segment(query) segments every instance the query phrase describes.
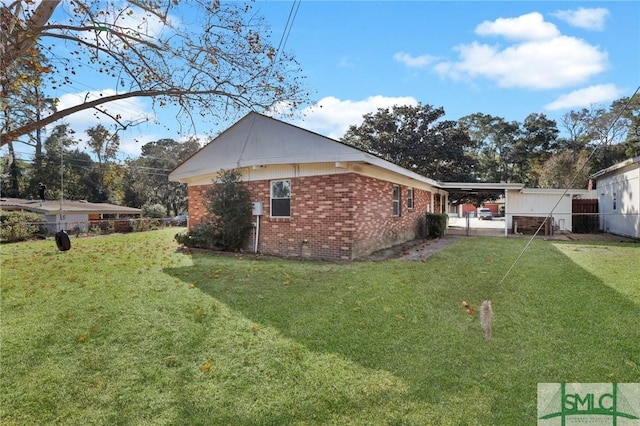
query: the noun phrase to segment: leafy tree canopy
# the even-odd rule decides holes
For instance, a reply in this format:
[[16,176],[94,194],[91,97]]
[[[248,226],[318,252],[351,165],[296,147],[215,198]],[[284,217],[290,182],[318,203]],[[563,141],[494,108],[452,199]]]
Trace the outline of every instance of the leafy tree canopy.
[[163,139],[145,144],[141,148],[141,157],[129,161],[125,177],[125,203],[132,207],[140,207],[146,204],[159,204],[164,206],[166,216],[179,214],[187,210],[187,196],[186,185],[168,181],[168,173],[199,149],[201,145],[197,139],[192,138],[182,142],[178,142],[172,139]]
[[443,181],[467,181],[473,178],[474,161],[467,153],[472,143],[465,131],[459,127],[455,121],[441,119],[445,116],[444,109],[421,104],[417,106],[395,106],[391,108],[381,108],[375,113],[366,114],[361,126],[351,126],[341,141],[380,156],[386,160],[433,179]]

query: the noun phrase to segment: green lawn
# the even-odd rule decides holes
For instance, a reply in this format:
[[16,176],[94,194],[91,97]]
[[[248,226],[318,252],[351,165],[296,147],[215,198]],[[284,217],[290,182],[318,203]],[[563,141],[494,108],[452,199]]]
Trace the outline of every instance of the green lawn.
[[[423,262],[393,260],[344,264],[179,252],[173,239],[176,229],[144,233],[75,239],[69,252],[59,252],[52,240],[2,246],[0,423],[4,425],[51,424],[253,425],[258,424],[435,424],[520,425],[536,423],[536,391],[538,382],[640,382],[640,244],[534,241],[503,284],[498,284],[527,241],[522,239],[468,237],[459,239]],[[492,299],[495,315],[492,341],[484,342],[477,315],[468,315],[461,306],[462,299],[477,307],[484,298]]]

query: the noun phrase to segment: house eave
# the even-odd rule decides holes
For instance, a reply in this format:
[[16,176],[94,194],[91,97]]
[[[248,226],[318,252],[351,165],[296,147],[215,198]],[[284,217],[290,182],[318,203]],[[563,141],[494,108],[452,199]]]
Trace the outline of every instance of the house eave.
[[43,200],[45,201],[36,200],[14,199],[4,198],[0,200],[0,208],[7,210],[22,210],[29,211],[47,216],[61,214],[111,214],[118,215],[122,214],[131,215],[141,215],[143,210],[134,208],[105,203],[93,203],[84,201],[62,200]]
[[[328,163],[339,164],[343,166],[347,163],[369,165],[379,169],[394,173],[399,175],[433,187],[440,188],[441,184],[438,182],[406,169],[367,153],[356,153],[348,155],[342,155],[330,156],[320,159],[316,158],[312,159],[307,156],[293,157],[287,158],[287,162],[282,162],[281,158],[240,161],[236,163],[231,163],[223,164],[218,170],[253,168],[268,166],[313,164]],[[192,170],[181,173],[172,173],[168,176],[170,181],[182,183],[188,183],[200,176],[213,176],[218,173],[210,170],[212,169],[202,168],[198,170]]]
[[618,170],[623,168],[637,163],[640,164],[640,156],[635,156],[637,157],[630,158],[626,160],[613,165],[609,167],[596,172],[588,177],[591,179],[597,179],[604,176],[612,173]]

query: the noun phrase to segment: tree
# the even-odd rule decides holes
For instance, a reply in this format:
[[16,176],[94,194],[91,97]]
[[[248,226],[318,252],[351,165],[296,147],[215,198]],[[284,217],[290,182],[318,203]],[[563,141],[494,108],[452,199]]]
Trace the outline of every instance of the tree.
[[62,197],[72,200],[84,199],[94,202],[102,202],[107,200],[99,182],[99,176],[90,155],[77,149],[70,149],[77,143],[72,137],[67,125],[59,125],[52,130],[43,145],[44,151],[37,167],[32,167],[25,193],[26,195],[34,197],[38,195],[39,184],[43,184],[47,187],[46,196],[50,199],[57,199]]
[[139,158],[129,161],[125,178],[125,204],[131,207],[140,207],[146,204],[160,204],[165,207],[167,216],[179,214],[187,210],[187,194],[186,185],[168,181],[168,173],[199,149],[201,145],[197,139],[192,138],[180,143],[171,139],[165,139],[145,144],[141,149],[141,154]]
[[92,202],[105,202],[110,201],[107,193],[101,183],[102,175],[97,166],[89,154],[76,148],[76,149],[65,151],[62,165],[64,173],[64,198],[74,200],[86,200]]
[[[38,120],[43,110],[53,107],[52,101],[42,97],[42,76],[46,61],[36,48],[31,48],[20,58],[9,67],[3,70],[3,74],[0,78],[0,105],[1,127],[3,131],[12,127],[17,127]],[[13,194],[18,197],[22,195],[19,184],[19,176],[23,173],[15,154],[13,141],[7,141],[6,145],[8,150],[10,168],[9,181]],[[42,144],[41,129],[37,128],[35,132],[24,136],[19,142],[35,147],[36,161],[40,159],[42,152]]]
[[377,112],[364,115],[363,123],[359,126],[351,126],[341,141],[380,156],[393,163],[433,179],[445,181],[463,181],[471,179],[473,175],[474,160],[466,153],[471,143],[466,133],[452,120],[442,120],[445,113],[443,108],[435,108],[429,105],[420,105],[416,106],[395,106],[391,108],[379,108]]
[[207,192],[208,207],[211,214],[211,223],[213,227],[213,242],[215,246],[225,250],[239,250],[247,240],[253,227],[251,214],[252,208],[250,192],[241,181],[241,173],[237,170],[221,170],[211,190]]
[[47,198],[59,198],[61,186],[61,172],[63,165],[61,158],[75,142],[72,139],[67,125],[57,125],[49,134],[43,144],[43,153],[37,157],[34,156],[34,161],[25,192],[25,196],[37,197],[39,185],[44,184],[47,188]]
[[548,119],[544,114],[536,113],[532,113],[525,118],[520,130],[520,135],[516,140],[511,162],[514,166],[514,175],[519,182],[531,187],[537,187],[540,171],[544,163],[550,158],[552,148],[555,147],[559,131],[554,120]]
[[621,118],[626,121],[628,130],[623,145],[626,157],[631,158],[640,155],[640,95],[636,93],[632,98],[623,98],[613,103],[615,104],[622,104],[622,109]]
[[3,197],[22,197],[24,189],[25,172],[29,173],[27,164],[11,155],[6,155],[0,159],[0,180],[1,184],[0,189],[0,195]]
[[574,151],[564,150],[553,155],[542,165],[539,180],[539,187],[544,188],[587,188],[590,172],[587,164],[589,153],[584,150],[576,154]]
[[613,101],[608,108],[593,106],[589,109],[584,108],[578,111],[572,111],[565,115],[561,121],[570,138],[559,140],[558,148],[574,151],[574,161],[583,150],[589,153],[589,162],[588,168],[590,173],[606,168],[640,152],[640,143],[635,131],[636,126],[640,123],[640,97],[636,95],[630,98],[626,97]]
[[109,132],[103,125],[100,124],[87,130],[86,133],[90,137],[86,144],[93,152],[97,159],[97,166],[98,184],[102,192],[107,194],[108,190],[105,186],[105,177],[108,173],[110,166],[109,162],[115,158],[119,149],[120,141],[118,134]]
[[519,137],[520,127],[519,122],[508,122],[502,118],[481,113],[477,113],[458,119],[459,126],[466,131],[471,140],[471,145],[475,150],[475,158],[478,164],[476,173],[479,180],[483,182],[513,182],[513,168],[514,156],[517,151],[514,141]]
[[[300,87],[299,67],[293,57],[271,45],[265,20],[256,14],[249,5],[233,2],[194,0],[187,2],[138,0],[97,2],[78,0],[67,4],[59,0],[37,2],[16,0],[0,7],[0,13],[3,36],[0,42],[0,77],[4,86],[9,68],[35,48],[49,56],[64,50],[66,57],[56,56],[57,66],[48,68],[40,67],[41,72],[47,72],[52,90],[73,82],[78,68],[87,63],[99,70],[101,81],[110,82],[111,90],[94,99],[87,97],[77,105],[51,112],[33,121],[22,123],[11,120],[0,132],[0,147],[78,111],[93,109],[111,118],[123,129],[133,124],[107,109],[108,102],[136,97],[152,98],[154,108],[171,104],[177,107],[180,115],[193,125],[192,113],[196,111],[213,119],[221,119],[238,110],[265,110],[284,103],[298,104],[308,96]],[[55,11],[67,14],[65,21],[54,21]]]
[[625,140],[628,130],[629,122],[622,117],[624,104],[618,101],[614,101],[608,109],[603,107],[591,109],[586,117],[586,123],[593,138],[591,147],[598,147],[592,159],[594,171],[606,168],[623,160],[625,156],[621,142]]
[[586,149],[592,138],[589,127],[587,124],[587,118],[589,114],[588,110],[583,108],[582,110],[576,111],[571,111],[563,115],[560,122],[568,137],[559,139],[557,148],[560,150],[568,150],[575,153],[576,159],[579,152]]

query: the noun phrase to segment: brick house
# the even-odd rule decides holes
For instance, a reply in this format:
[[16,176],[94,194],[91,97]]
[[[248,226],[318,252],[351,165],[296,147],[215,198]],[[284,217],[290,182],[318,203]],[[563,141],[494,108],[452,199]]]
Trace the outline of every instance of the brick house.
[[270,255],[333,260],[352,260],[393,245],[415,238],[427,212],[443,212],[448,194],[439,183],[348,145],[292,125],[257,113],[251,112],[229,128],[170,173],[169,180],[188,184],[189,228],[197,225],[207,213],[203,198],[220,170],[239,169],[258,210],[254,210],[255,231],[245,248]]

